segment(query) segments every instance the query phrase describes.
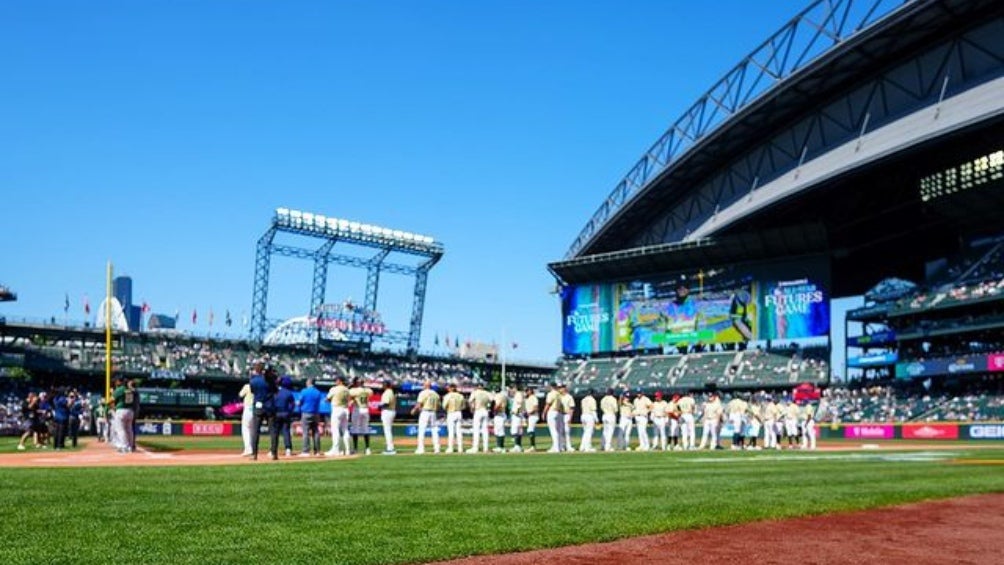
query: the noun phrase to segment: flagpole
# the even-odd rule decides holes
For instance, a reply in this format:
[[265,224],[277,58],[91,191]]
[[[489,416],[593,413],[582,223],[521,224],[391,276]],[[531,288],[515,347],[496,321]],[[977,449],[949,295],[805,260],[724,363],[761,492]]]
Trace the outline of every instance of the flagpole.
[[111,397],[112,343],[111,320],[112,277],[113,269],[111,261],[108,261],[107,265],[105,323],[105,397],[107,402]]

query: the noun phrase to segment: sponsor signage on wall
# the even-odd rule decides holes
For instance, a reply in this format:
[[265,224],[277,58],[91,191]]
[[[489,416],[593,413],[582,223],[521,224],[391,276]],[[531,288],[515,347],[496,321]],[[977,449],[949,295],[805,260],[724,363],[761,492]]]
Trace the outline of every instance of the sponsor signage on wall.
[[184,435],[203,436],[228,436],[233,434],[233,425],[229,422],[186,422],[183,426]]
[[883,366],[894,365],[898,360],[898,352],[885,352],[883,353],[878,353],[849,358],[847,363],[849,367],[855,368],[859,368]]
[[893,439],[895,436],[895,428],[891,425],[848,425],[844,427],[844,437],[848,439]]
[[959,426],[956,424],[907,424],[902,426],[902,439],[939,440],[953,440],[959,438]]
[[992,354],[988,356],[987,366],[987,370],[991,372],[1004,372],[1004,354]]
[[987,439],[1000,440],[1004,440],[1004,424],[973,424],[968,426],[967,435],[968,439],[983,440]]

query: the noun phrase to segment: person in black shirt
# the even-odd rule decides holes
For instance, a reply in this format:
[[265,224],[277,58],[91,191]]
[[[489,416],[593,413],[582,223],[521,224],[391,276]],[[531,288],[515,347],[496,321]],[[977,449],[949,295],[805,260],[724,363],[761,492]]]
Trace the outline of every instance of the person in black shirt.
[[292,383],[291,379],[287,376],[281,378],[274,402],[275,408],[275,415],[273,423],[270,427],[270,451],[273,459],[277,459],[278,443],[278,438],[281,433],[284,444],[286,457],[291,456],[292,452],[292,445],[290,427],[295,407],[295,398],[290,388]]
[[263,422],[267,423],[271,426],[274,413],[274,397],[275,393],[274,372],[270,370],[271,378],[266,378],[263,364],[256,362],[249,383],[254,399],[252,430],[252,460],[257,460],[261,426]]

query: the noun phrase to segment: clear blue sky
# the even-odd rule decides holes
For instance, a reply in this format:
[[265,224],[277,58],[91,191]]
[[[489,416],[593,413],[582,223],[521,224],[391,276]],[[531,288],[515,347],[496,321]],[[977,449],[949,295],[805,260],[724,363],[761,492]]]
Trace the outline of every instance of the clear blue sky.
[[[799,1],[419,2],[59,2],[10,0],[0,3],[0,172],[2,261],[0,279],[20,294],[18,303],[0,306],[0,316],[63,317],[64,294],[70,295],[70,319],[82,319],[85,293],[95,308],[103,292],[105,260],[134,278],[134,298],[163,313],[199,311],[201,333],[211,307],[220,330],[224,310],[238,317],[250,308],[254,245],[277,205],[436,236],[448,251],[430,277],[422,346],[430,349],[435,334],[498,342],[503,330],[520,345],[518,357],[552,361],[560,352],[560,310],[545,264],[562,256],[588,217],[642,152],[713,82],[808,3]],[[270,317],[307,313],[310,265],[275,261]],[[387,276],[380,307],[390,325],[405,326],[410,304],[410,281]],[[327,296],[333,299],[363,296],[363,274],[333,270]]]

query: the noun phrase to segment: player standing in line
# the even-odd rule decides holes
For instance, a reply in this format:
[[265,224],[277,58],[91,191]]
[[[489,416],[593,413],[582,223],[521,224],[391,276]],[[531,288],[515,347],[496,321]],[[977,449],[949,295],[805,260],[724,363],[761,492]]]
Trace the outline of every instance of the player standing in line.
[[618,404],[613,389],[607,389],[606,395],[601,400],[600,405],[600,409],[602,416],[603,436],[602,447],[603,451],[608,452],[614,450],[613,440],[617,425],[617,418]]
[[744,417],[748,408],[747,402],[743,401],[741,397],[737,395],[730,400],[727,404],[726,409],[731,427],[733,432],[731,450],[741,450],[743,446]]
[[381,418],[385,439],[385,445],[384,454],[392,454],[396,453],[393,435],[393,425],[396,415],[396,395],[393,388],[393,380],[387,379],[384,383],[385,387],[380,399]]
[[773,396],[767,395],[766,401],[761,408],[763,418],[764,438],[763,449],[779,449],[779,445],[777,439],[777,428],[776,428],[778,413],[777,405],[773,400]]
[[251,444],[252,426],[254,415],[254,398],[249,384],[245,383],[238,394],[243,403],[243,408],[241,422],[241,432],[244,448],[241,456],[250,456],[252,452]]
[[559,429],[557,423],[560,411],[555,409],[560,402],[561,395],[559,391],[556,383],[552,383],[550,389],[545,397],[543,415],[546,422],[551,440],[551,446],[547,452],[558,452],[560,449],[562,438],[559,434]]
[[802,436],[801,449],[806,450],[816,450],[816,408],[810,401],[806,400],[802,410],[802,421],[801,428]]
[[788,449],[793,449],[797,448],[799,429],[799,419],[801,411],[799,406],[792,400],[785,396],[784,403],[784,425],[788,443]]
[[596,451],[592,445],[592,438],[597,420],[597,405],[593,389],[589,389],[586,395],[581,401],[581,407],[580,422],[582,426],[582,435],[579,448],[579,452],[592,452]]
[[483,383],[478,382],[474,391],[471,392],[468,399],[468,405],[471,410],[473,415],[472,424],[472,446],[466,453],[477,453],[479,450],[479,445],[483,445],[482,449],[486,454],[489,448],[488,441],[488,426],[489,410],[492,400],[491,396],[484,388]]
[[462,430],[461,425],[462,415],[462,411],[465,405],[464,396],[457,392],[457,387],[455,383],[450,383],[447,387],[448,393],[442,398],[442,403],[446,413],[446,423],[448,435],[448,445],[445,453],[453,453],[456,446],[456,453],[463,453]]
[[702,418],[702,439],[698,447],[700,451],[707,443],[708,449],[715,450],[718,446],[718,433],[723,414],[723,409],[717,392],[712,392],[709,400],[704,403]]
[[667,424],[668,404],[663,398],[663,393],[660,391],[656,391],[654,396],[656,400],[652,403],[651,418],[654,429],[654,433],[653,437],[656,449],[666,451],[668,447],[667,440]]
[[525,399],[524,395],[515,385],[511,385],[509,397],[510,433],[514,439],[514,447],[509,451],[518,453],[523,451],[522,444],[522,437],[524,421],[526,416],[525,409]]
[[748,404],[747,415],[747,424],[745,436],[746,438],[746,449],[751,450],[759,450],[757,443],[758,437],[760,433],[761,425],[763,414],[762,407],[758,402],[757,397],[751,397]]
[[677,394],[673,394],[666,408],[668,427],[669,442],[670,444],[669,449],[676,450],[681,450],[680,440],[681,424],[681,414],[679,406],[681,395]]
[[560,402],[562,403],[564,424],[564,439],[563,446],[566,452],[575,452],[572,442],[571,435],[573,414],[576,403],[574,398],[568,390],[565,384],[561,383],[559,387],[561,395]]
[[371,455],[370,442],[370,428],[369,399],[372,394],[372,390],[364,385],[361,379],[357,377],[353,381],[353,385],[349,393],[352,400],[352,427],[351,432],[353,453],[358,452],[358,437],[363,435],[366,455]]
[[425,440],[426,430],[431,428],[432,436],[432,445],[434,453],[440,453],[439,427],[436,415],[439,409],[441,400],[439,395],[431,387],[431,381],[427,380],[423,384],[423,389],[417,397],[415,406],[412,410],[412,414],[419,413],[418,428],[418,444],[415,453],[421,456],[425,451]]
[[633,408],[630,391],[624,391],[621,396],[619,406],[618,437],[618,449],[626,451],[630,451],[630,440],[633,421]]
[[648,431],[648,426],[649,416],[653,402],[642,392],[635,399],[633,405],[633,416],[635,421],[639,443],[638,451],[650,451],[650,439]]
[[527,387],[524,403],[524,410],[527,420],[527,433],[529,437],[530,443],[528,451],[536,451],[536,430],[539,420],[539,400],[536,395],[535,391],[533,387]]
[[345,385],[344,377],[339,376],[335,378],[335,385],[328,391],[327,398],[331,405],[331,429],[333,444],[330,450],[324,453],[328,456],[346,455],[350,454],[349,417],[349,402],[350,398],[349,389]]
[[493,419],[493,430],[496,440],[496,447],[492,450],[497,453],[505,453],[505,435],[506,413],[508,405],[508,398],[505,392],[501,389],[493,395],[492,409]]
[[695,401],[689,392],[686,393],[676,401],[677,407],[680,413],[680,432],[682,447],[683,450],[694,450],[696,446],[695,414],[694,416],[695,405]]

